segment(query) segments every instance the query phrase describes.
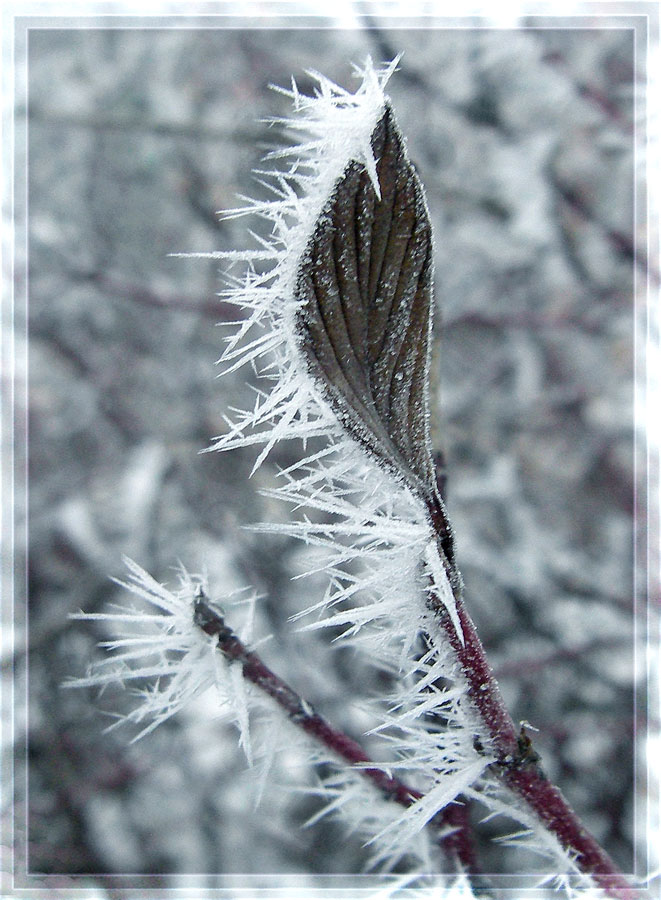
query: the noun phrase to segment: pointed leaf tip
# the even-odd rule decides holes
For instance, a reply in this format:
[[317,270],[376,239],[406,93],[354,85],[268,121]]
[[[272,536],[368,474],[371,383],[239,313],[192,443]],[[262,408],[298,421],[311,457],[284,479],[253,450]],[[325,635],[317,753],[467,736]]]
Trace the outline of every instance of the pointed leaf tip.
[[297,323],[300,342],[309,369],[345,429],[364,447],[418,493],[428,498],[434,491],[435,477],[430,451],[428,416],[428,353],[431,325],[432,295],[432,250],[431,227],[420,181],[407,155],[391,107],[387,104],[372,134],[371,145],[380,192],[378,197],[366,166],[356,161],[349,162],[318,219],[299,268],[295,295],[300,304]]

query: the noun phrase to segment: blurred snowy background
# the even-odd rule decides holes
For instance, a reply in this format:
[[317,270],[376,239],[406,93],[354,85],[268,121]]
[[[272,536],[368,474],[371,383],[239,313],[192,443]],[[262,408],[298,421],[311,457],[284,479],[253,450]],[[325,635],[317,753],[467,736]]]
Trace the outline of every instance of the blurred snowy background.
[[[247,583],[262,593],[258,631],[275,635],[263,649],[266,660],[341,728],[360,736],[360,700],[384,686],[354,655],[327,652],[328,634],[297,634],[288,617],[322,595],[324,580],[290,581],[305,563],[305,549],[289,539],[251,534],[240,526],[289,514],[258,494],[298,451],[281,445],[249,482],[256,451],[198,455],[223,428],[226,408],[252,402],[245,372],[217,381],[214,369],[224,331],[214,326],[237,313],[220,303],[217,262],[168,258],[169,252],[243,248],[249,240],[246,221],[218,223],[216,211],[237,205],[237,194],[261,195],[251,170],[281,135],[261,119],[290,112],[288,99],[268,88],[270,83],[311,89],[310,67],[352,88],[351,62],[405,55],[388,91],[424,184],[435,227],[438,343],[434,371],[434,441],[447,457],[449,506],[470,608],[514,716],[536,726],[545,769],[622,868],[632,867],[635,661],[632,648],[634,488],[632,412],[634,351],[633,110],[633,32],[606,28],[487,31],[365,29],[203,29],[191,18],[183,29],[34,29],[29,36],[28,87],[29,159],[29,631],[14,662],[21,691],[28,688],[28,754],[16,762],[19,819],[30,824],[17,838],[29,872],[57,875],[63,888],[73,875],[144,873],[156,889],[167,875],[194,873],[357,873],[367,852],[332,819],[301,828],[320,803],[296,789],[315,782],[296,747],[282,756],[255,809],[256,774],[247,770],[232,727],[219,722],[207,700],[134,745],[127,727],[104,733],[111,716],[132,702],[123,691],[63,691],[60,684],[97,657],[104,630],[66,619],[71,611],[97,611],[123,594],[109,579],[123,574],[122,554],[130,555],[160,580],[172,581],[179,559],[192,571],[206,569],[218,594]],[[530,863],[489,843],[502,825],[480,828],[483,870],[508,872]],[[118,895],[119,879],[98,880]]]

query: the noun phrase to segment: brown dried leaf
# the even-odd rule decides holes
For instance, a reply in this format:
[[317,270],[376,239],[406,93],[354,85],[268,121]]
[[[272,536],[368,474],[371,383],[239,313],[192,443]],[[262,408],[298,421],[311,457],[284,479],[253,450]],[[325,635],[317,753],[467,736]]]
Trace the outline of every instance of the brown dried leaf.
[[430,453],[428,417],[428,350],[430,337],[432,298],[432,253],[431,228],[419,179],[405,152],[403,140],[388,105],[371,138],[381,195],[379,199],[364,164],[349,163],[320,217],[300,267],[296,295],[302,302],[298,320],[302,347],[311,373],[323,387],[324,395],[349,433],[427,500],[436,494],[434,468]]

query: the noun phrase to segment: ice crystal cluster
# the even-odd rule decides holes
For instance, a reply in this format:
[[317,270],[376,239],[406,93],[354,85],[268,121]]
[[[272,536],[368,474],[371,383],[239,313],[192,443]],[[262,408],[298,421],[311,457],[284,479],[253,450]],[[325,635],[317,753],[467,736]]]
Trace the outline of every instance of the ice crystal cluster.
[[[116,582],[144,603],[144,609],[131,602],[115,606],[103,612],[74,614],[72,618],[97,621],[110,627],[115,636],[100,645],[113,653],[94,666],[88,676],[68,683],[81,687],[150,680],[154,686],[135,690],[137,701],[127,720],[142,727],[132,740],[138,740],[185,707],[197,696],[215,685],[219,693],[218,708],[236,721],[240,728],[242,745],[251,759],[243,683],[239,673],[232,670],[214,649],[214,641],[199,628],[193,627],[192,606],[196,594],[207,587],[204,577],[193,576],[180,566],[178,588],[171,589],[160,583],[134,561],[126,558],[127,580]],[[240,592],[225,599],[226,605],[248,607],[240,634],[246,640],[251,641],[255,594],[245,596]]]
[[[229,339],[220,362],[231,370],[253,364],[267,387],[253,407],[236,415],[212,447],[225,451],[259,442],[264,444],[254,466],[258,466],[277,441],[323,437],[323,445],[280,474],[282,485],[268,493],[300,510],[310,509],[323,513],[312,521],[304,514],[291,524],[262,526],[284,532],[322,549],[329,582],[325,596],[300,615],[316,615],[304,628],[344,627],[342,642],[355,644],[374,665],[399,673],[399,689],[382,714],[390,765],[400,766],[426,796],[398,822],[399,839],[422,828],[424,823],[477,779],[492,759],[474,748],[474,735],[482,730],[467,697],[466,688],[445,641],[432,637],[438,630],[426,601],[433,588],[460,631],[451,587],[425,505],[394,448],[382,448],[391,435],[380,438],[355,411],[357,390],[333,397],[308,363],[300,322],[304,303],[300,284],[309,267],[310,243],[330,215],[328,204],[340,179],[355,167],[364,170],[377,199],[381,192],[372,138],[388,107],[383,88],[395,65],[378,72],[368,62],[357,91],[351,94],[319,75],[316,96],[301,96],[294,85],[289,93],[296,115],[283,123],[293,133],[305,132],[306,138],[270,155],[286,160],[285,173],[270,178],[275,197],[269,203],[252,203],[228,215],[260,214],[272,225],[272,239],[255,253],[238,254],[248,270],[223,296],[245,311],[245,319]],[[420,395],[418,414],[426,429],[427,397]],[[414,374],[426,387],[427,357]],[[424,347],[429,326],[428,312],[417,339]],[[420,634],[429,635],[427,646],[421,649]],[[261,264],[259,273],[250,263],[257,257]],[[350,311],[343,314],[351,329]]]
[[[278,172],[264,175],[274,197],[268,202],[250,202],[227,216],[258,215],[270,225],[271,236],[252,251],[212,254],[242,271],[230,280],[223,299],[239,306],[244,316],[228,339],[219,364],[228,372],[251,366],[262,379],[253,407],[235,413],[210,449],[222,451],[259,444],[255,470],[278,441],[298,440],[302,458],[280,473],[280,485],[268,493],[299,511],[289,524],[255,526],[292,535],[319,551],[328,582],[324,596],[296,616],[301,629],[342,628],[339,644],[354,646],[366,662],[393,674],[397,693],[374,700],[383,751],[373,762],[403,779],[422,795],[405,810],[386,800],[353,768],[336,763],[323,747],[309,747],[311,761],[334,764],[320,790],[330,809],[344,809],[353,828],[373,844],[373,863],[389,869],[406,853],[428,866],[424,825],[461,795],[480,800],[492,815],[505,813],[524,827],[510,838],[553,859],[554,871],[575,872],[571,858],[485,771],[494,760],[486,730],[469,699],[468,688],[444,631],[438,627],[439,611],[449,617],[460,640],[462,636],[455,600],[462,585],[430,519],[430,502],[443,505],[436,492],[429,450],[427,380],[431,301],[431,242],[422,192],[383,91],[397,61],[378,71],[369,61],[358,71],[360,87],[351,94],[318,74],[315,96],[302,96],[292,81],[293,118],[279,121],[295,139],[290,147],[269,154],[280,160]],[[146,732],[180,709],[193,696],[214,684],[240,729],[242,745],[251,761],[250,712],[257,709],[277,723],[279,711],[242,680],[240,668],[224,662],[213,639],[194,626],[191,613],[196,591],[207,587],[183,573],[179,590],[169,591],[132,563],[127,586],[155,608],[152,614],[123,609],[96,615],[123,627],[125,634],[107,644],[117,654],[78,684],[103,684],[116,679],[156,678],[156,688],[142,693],[133,718]],[[371,209],[381,200],[390,206],[389,231],[379,236],[373,221],[371,261],[362,260],[357,244]],[[378,280],[373,309],[348,310],[346,296],[373,294]],[[387,155],[407,168],[406,180],[384,168]],[[252,638],[249,613],[241,637],[249,645]],[[270,751],[277,747],[277,729],[271,729]],[[405,197],[406,210],[397,211],[398,196]],[[397,234],[402,220],[409,231]],[[356,278],[345,285],[347,271]]]

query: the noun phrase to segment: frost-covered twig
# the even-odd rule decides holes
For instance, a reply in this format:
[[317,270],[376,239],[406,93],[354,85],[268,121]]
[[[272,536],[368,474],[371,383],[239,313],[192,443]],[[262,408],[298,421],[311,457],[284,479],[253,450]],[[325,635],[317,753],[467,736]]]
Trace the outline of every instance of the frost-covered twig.
[[523,799],[566,850],[574,855],[575,863],[581,872],[591,874],[597,884],[607,891],[608,896],[622,900],[633,900],[638,894],[620,872],[608,855],[587,830],[558,788],[548,780],[539,763],[539,757],[523,727],[518,732],[507,710],[474,626],[460,599],[458,612],[465,640],[462,644],[446,615],[441,614],[441,620],[449,641],[453,645],[470,685],[470,694],[479,710],[494,746],[498,751],[498,758],[491,768],[513,792]]
[[[412,848],[388,834],[400,819],[386,808],[394,803],[406,809],[423,799],[420,791],[375,764],[358,742],[328,722],[264,662],[253,646],[254,595],[227,597],[222,603],[248,608],[240,631],[242,636],[227,624],[225,612],[208,597],[205,579],[180,569],[178,590],[162,584],[127,557],[128,579],[119,583],[148,606],[118,605],[102,613],[76,613],[71,618],[103,623],[111,628],[116,637],[103,645],[114,653],[93,666],[87,676],[66,681],[65,687],[101,686],[156,679],[152,687],[136,692],[140,701],[125,718],[142,728],[132,740],[137,741],[185,707],[193,698],[215,687],[218,713],[224,713],[236,722],[240,732],[240,742],[250,763],[254,760],[250,723],[258,712],[269,721],[275,708],[295,730],[303,733],[320,751],[314,754],[315,763],[340,765],[340,770],[324,780],[318,792],[328,805],[318,817],[335,808],[368,803],[367,816],[375,827],[365,833],[376,846],[372,864],[387,863],[411,852]],[[445,856],[459,872],[477,872],[471,836],[462,813],[468,801],[461,801],[437,812],[428,823]],[[276,751],[275,739],[266,752],[265,768]],[[366,793],[360,790],[361,781],[372,788]],[[274,702],[271,706],[260,702],[260,696]],[[125,720],[118,717],[111,729]],[[424,842],[419,841],[418,856]]]
[[273,699],[290,721],[307,734],[327,747],[331,752],[351,765],[362,767],[362,772],[385,795],[406,807],[421,796],[419,791],[390,776],[382,770],[368,765],[372,761],[357,742],[331,725],[303,698],[265,664],[258,654],[248,648],[227,624],[224,618],[210,603],[202,591],[197,592],[193,614],[195,624],[207,634],[217,639],[217,647],[227,660],[240,665],[244,678]]
[[[438,489],[430,450],[428,395],[429,341],[432,311],[432,241],[424,194],[382,88],[394,66],[378,74],[368,62],[358,92],[352,95],[320,76],[317,97],[301,97],[294,84],[291,94],[298,115],[285,123],[308,138],[277,154],[290,165],[285,174],[274,176],[274,201],[250,205],[239,213],[256,212],[272,224],[273,237],[253,253],[227,255],[228,261],[242,259],[249,266],[245,276],[225,296],[248,311],[221,358],[232,370],[248,362],[272,382],[272,390],[237,418],[216,441],[217,450],[263,442],[256,467],[279,439],[324,436],[327,446],[284,473],[284,486],[270,493],[298,507],[314,507],[331,519],[321,525],[305,520],[279,528],[325,550],[333,587],[316,609],[330,610],[323,624],[346,626],[344,641],[363,643],[384,665],[395,645],[410,683],[394,701],[400,717],[384,716],[384,728],[399,732],[398,750],[403,762],[427,780],[424,797],[437,796],[440,809],[488,770],[495,773],[539,816],[580,872],[589,872],[615,896],[632,897],[628,884],[545,777],[527,738],[523,738],[506,708],[463,599],[462,581],[455,562],[452,530]],[[447,730],[430,734],[424,712],[443,709]],[[409,823],[439,811],[423,801],[413,805]],[[428,653],[422,658],[410,655],[419,634],[425,634]],[[447,680],[454,686],[429,697],[429,687]],[[257,257],[266,270],[257,274],[250,266]]]
[[[247,647],[227,624],[222,614],[211,604],[200,587],[194,601],[193,620],[206,634],[217,639],[217,648],[229,662],[239,663],[244,678],[275,701],[292,723],[348,765],[353,766],[387,798],[406,808],[422,797],[420,792],[376,766],[359,743],[332,725],[270,668],[266,665],[258,654]],[[442,832],[440,837],[447,855],[455,857],[464,871],[476,872],[475,855],[466,819],[462,814],[465,807],[463,803],[449,805],[430,821],[430,825],[435,826]]]
[[[381,738],[384,759],[367,758],[359,746],[335,731],[269,670],[244,642],[198,602],[198,624],[235,663],[219,673],[204,662],[205,683],[221,682],[249,755],[248,705],[243,694],[245,680],[277,700],[289,719],[364,773],[405,809],[396,819],[375,816],[369,804],[354,806],[352,825],[381,845],[379,860],[390,866],[461,797],[468,796],[522,827],[507,839],[547,857],[559,877],[585,879],[619,900],[631,900],[636,894],[546,777],[528,737],[511,719],[465,605],[462,581],[455,559],[453,534],[438,484],[429,439],[429,352],[433,307],[433,238],[424,193],[383,89],[396,63],[378,72],[368,60],[354,95],[319,75],[316,97],[302,96],[294,83],[289,92],[297,114],[285,123],[299,138],[291,147],[273,153],[284,167],[269,180],[274,200],[251,203],[227,215],[257,214],[267,221],[271,235],[251,251],[212,254],[230,264],[243,263],[244,272],[230,281],[224,300],[241,308],[244,317],[229,337],[221,361],[228,372],[250,366],[271,390],[258,390],[253,408],[237,411],[211,449],[226,450],[260,444],[255,470],[281,440],[301,440],[303,457],[281,473],[279,485],[267,494],[303,512],[298,521],[256,527],[300,538],[317,556],[309,570],[327,572],[329,585],[324,597],[296,616],[317,615],[302,630],[339,629],[338,645],[353,646],[363,665],[388,672],[395,686],[389,696],[374,699],[375,739]],[[196,690],[183,673],[185,663],[203,659],[205,634],[196,635],[175,668],[169,659],[139,673],[173,676],[164,704],[148,697],[144,709],[160,722]],[[340,775],[332,804],[342,805],[354,785]],[[141,650],[129,641],[113,643],[127,661]],[[167,611],[173,605],[155,582],[148,590]]]

